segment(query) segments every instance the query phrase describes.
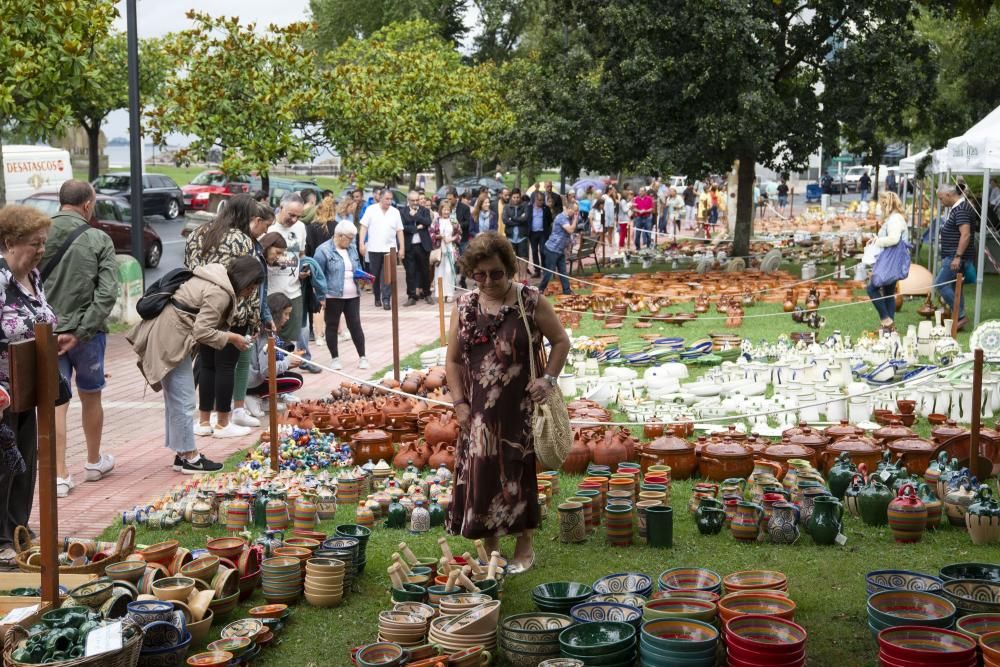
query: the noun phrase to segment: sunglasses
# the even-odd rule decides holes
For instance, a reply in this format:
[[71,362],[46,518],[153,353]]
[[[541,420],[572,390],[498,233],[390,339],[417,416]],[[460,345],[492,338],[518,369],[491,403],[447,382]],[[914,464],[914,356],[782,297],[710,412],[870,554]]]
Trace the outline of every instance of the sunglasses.
[[471,273],[473,278],[477,283],[484,283],[487,277],[493,282],[497,282],[506,276],[506,271],[502,269],[497,269],[489,272],[479,271]]

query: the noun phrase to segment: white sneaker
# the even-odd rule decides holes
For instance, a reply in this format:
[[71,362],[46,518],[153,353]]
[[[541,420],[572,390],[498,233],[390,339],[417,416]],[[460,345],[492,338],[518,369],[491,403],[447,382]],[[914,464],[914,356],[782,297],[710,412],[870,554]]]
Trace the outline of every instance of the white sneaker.
[[350,332],[347,330],[342,331],[344,332],[339,333],[338,337],[340,341],[347,341],[351,339]]
[[280,394],[279,399],[284,402],[288,404],[293,404],[298,403],[302,400],[295,395],[291,393],[283,393],[285,394]]
[[88,463],[84,465],[86,476],[86,481],[91,482],[99,481],[105,475],[113,471],[115,464],[115,460],[113,456],[106,453],[102,453],[99,462],[95,464]]
[[261,399],[257,396],[247,395],[244,400],[245,409],[249,415],[258,418],[264,416],[265,412],[264,405]]
[[71,475],[66,478],[56,477],[56,484],[57,498],[67,497],[71,489],[76,487]]
[[338,358],[334,358],[332,362],[330,367],[334,370],[342,370],[343,366],[339,358],[338,356]]
[[209,436],[213,435],[213,427],[209,424],[201,424],[200,422],[194,425],[194,434],[197,436]]
[[231,415],[231,423],[234,423],[240,426],[255,428],[260,426],[260,421],[251,415],[249,413],[245,408],[235,408]]
[[252,429],[247,427],[238,425],[231,421],[226,427],[216,429],[212,435],[215,438],[230,438],[243,437],[249,435],[252,431]]
[[366,357],[362,357],[359,359],[358,368],[361,369],[368,369],[369,367],[369,363]]

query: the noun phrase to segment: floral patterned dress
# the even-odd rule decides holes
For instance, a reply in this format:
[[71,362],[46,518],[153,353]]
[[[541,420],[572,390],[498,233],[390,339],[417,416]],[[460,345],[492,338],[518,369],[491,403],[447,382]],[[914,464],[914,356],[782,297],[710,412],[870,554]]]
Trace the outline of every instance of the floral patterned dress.
[[[531,422],[533,403],[527,390],[530,382],[529,339],[518,305],[503,306],[495,316],[482,312],[479,307],[479,292],[462,294],[458,302],[463,394],[470,403],[469,426],[460,433],[456,455],[455,486],[446,526],[449,532],[471,539],[512,534],[539,527],[540,517],[537,495],[536,463]],[[540,292],[527,286],[521,293],[528,322],[533,323]],[[538,355],[543,344],[537,327],[532,326],[533,344]]]

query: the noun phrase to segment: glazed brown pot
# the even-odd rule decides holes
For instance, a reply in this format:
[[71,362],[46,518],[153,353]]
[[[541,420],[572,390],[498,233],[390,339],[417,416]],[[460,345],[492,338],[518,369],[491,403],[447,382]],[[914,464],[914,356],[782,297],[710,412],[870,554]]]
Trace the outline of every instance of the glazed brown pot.
[[939,445],[953,437],[964,434],[969,432],[968,429],[958,426],[954,420],[947,419],[945,423],[935,427],[932,431],[932,438],[935,443]]
[[355,433],[351,441],[352,456],[356,464],[362,464],[370,460],[376,463],[381,459],[391,462],[395,454],[389,434],[380,429],[365,428]]
[[459,426],[457,421],[451,413],[437,415],[429,420],[424,428],[424,437],[429,445],[436,449],[436,445],[440,443],[455,445],[458,438]]
[[693,445],[687,441],[672,435],[665,435],[651,442],[639,447],[638,454],[642,471],[645,475],[650,465],[662,465],[671,466],[671,479],[687,479],[692,475],[697,464],[697,459]]
[[882,445],[887,445],[897,439],[917,437],[915,432],[906,427],[897,419],[890,419],[887,425],[873,432],[873,436],[876,442]]
[[865,464],[870,471],[874,471],[881,460],[882,454],[882,448],[859,436],[841,438],[829,444],[820,457],[820,461],[824,474],[829,472],[840,453],[847,452],[852,462],[857,466]]
[[824,433],[831,442],[844,437],[856,436],[860,436],[864,434],[864,430],[852,424],[847,420],[841,420],[839,424],[828,427]]
[[809,447],[787,442],[781,443],[772,445],[766,448],[763,453],[759,454],[756,458],[774,462],[780,465],[782,469],[782,476],[788,471],[788,459],[803,459],[809,461],[815,468],[820,455]]
[[898,457],[911,475],[923,476],[930,463],[936,447],[930,442],[920,438],[900,438],[887,443],[888,448],[896,459]]
[[728,478],[746,478],[753,472],[754,462],[752,450],[744,445],[727,439],[721,442],[708,443],[703,449],[698,459],[699,472],[701,477],[715,481],[723,481]]
[[827,447],[829,440],[827,436],[821,432],[810,427],[806,427],[799,433],[793,435],[788,438],[790,444],[797,445],[808,449],[815,454],[811,459],[814,465],[817,463],[819,454]]

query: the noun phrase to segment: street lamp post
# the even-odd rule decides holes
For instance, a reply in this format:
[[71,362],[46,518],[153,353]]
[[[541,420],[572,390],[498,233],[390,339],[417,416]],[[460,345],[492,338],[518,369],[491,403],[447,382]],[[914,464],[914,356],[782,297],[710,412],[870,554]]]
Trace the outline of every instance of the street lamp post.
[[[132,214],[131,227],[131,242],[132,254],[143,268],[145,263],[143,244],[144,219],[142,193],[142,154],[140,117],[141,113],[139,87],[138,43],[136,9],[137,0],[127,0],[127,38],[128,78],[130,157],[130,201]],[[146,277],[143,270],[143,283]]]

